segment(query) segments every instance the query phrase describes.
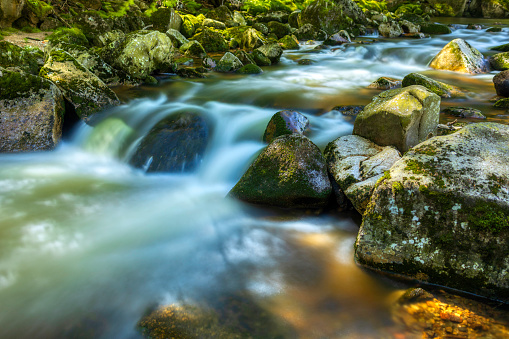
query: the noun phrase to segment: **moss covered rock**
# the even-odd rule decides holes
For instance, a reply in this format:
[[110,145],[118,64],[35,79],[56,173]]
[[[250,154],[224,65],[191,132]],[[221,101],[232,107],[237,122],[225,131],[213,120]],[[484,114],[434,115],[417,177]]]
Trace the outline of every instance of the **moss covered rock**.
[[182,24],[181,30],[180,30],[185,37],[189,38],[193,36],[198,28],[202,25],[203,21],[205,18],[202,14],[195,16],[190,14],[186,14],[181,16],[183,21]]
[[438,95],[443,98],[465,98],[466,96],[464,91],[455,86],[450,85],[430,78],[424,75],[417,73],[411,73],[404,77],[402,82],[402,86],[405,87],[416,85],[420,85],[426,88],[430,91]]
[[252,55],[242,50],[239,50],[234,53],[234,54],[244,65],[255,64],[256,64],[254,60],[253,59]]
[[165,32],[170,29],[174,29],[180,32],[183,22],[183,20],[179,14],[175,12],[174,8],[160,8],[153,12],[150,17],[150,21],[153,26],[153,29],[157,30],[161,32]]
[[61,136],[64,117],[64,101],[61,91],[51,82],[38,76],[27,73],[11,71],[1,67],[0,69],[0,152],[17,152],[51,150],[58,144]]
[[333,34],[341,30],[352,31],[354,24],[366,24],[367,22],[366,18],[363,12],[355,2],[351,0],[316,0],[308,5],[300,14],[300,22],[301,26],[307,24],[313,25],[316,29],[320,29],[324,31],[328,34]]
[[35,75],[39,73],[39,68],[37,60],[35,56],[27,49],[22,48],[6,41],[0,41],[0,67],[7,68],[16,68]]
[[456,71],[457,72],[474,74],[479,73],[484,73],[488,71],[488,66],[482,54],[463,39],[457,38],[448,43],[433,59],[430,64],[431,68],[442,70]]
[[24,9],[23,10],[23,15],[33,27],[45,20],[47,16],[53,12],[53,6],[41,0],[26,0]]
[[287,35],[278,41],[279,45],[285,50],[295,49],[299,49],[300,47],[299,42],[295,36],[293,35]]
[[509,155],[509,126],[492,123],[470,124],[452,135],[432,138],[409,151],[401,160],[397,162],[377,185],[363,219],[356,243],[355,257],[358,263],[382,271],[387,271],[430,283],[449,287],[509,302],[509,168],[506,160]]
[[425,140],[431,135],[435,133],[438,124],[440,107],[440,97],[421,86],[415,85],[399,89],[389,90],[381,93],[372,100],[356,118],[354,126],[353,134],[361,136],[368,139],[379,145],[386,146],[394,146],[403,153],[412,147]]
[[502,0],[486,0],[481,2],[482,13],[484,18],[507,18],[509,11],[509,2]]
[[269,143],[276,138],[283,135],[290,134],[303,134],[309,131],[309,120],[302,114],[296,111],[288,110],[284,110],[278,112],[273,115],[268,124],[264,133],[263,137],[263,141]]
[[509,52],[505,52],[503,53],[499,53],[492,56],[489,60],[492,69],[500,71],[508,70],[509,68]]
[[284,24],[276,21],[272,21],[267,23],[267,26],[269,30],[269,33],[274,33],[277,37],[279,39],[291,33],[292,30],[289,24]]
[[91,115],[107,107],[117,105],[120,103],[115,93],[108,87],[95,75],[80,64],[68,53],[62,50],[57,49],[53,49],[49,54],[47,61],[40,71],[40,75],[45,78],[56,84],[62,92],[64,96],[74,107],[79,117],[86,120]]
[[225,52],[229,50],[228,44],[221,33],[215,31],[208,28],[204,28],[201,32],[197,34],[192,37],[193,40],[197,40],[203,46],[207,52]]
[[308,24],[303,24],[295,33],[299,40],[323,40],[326,38],[327,34],[323,30],[315,28],[312,24],[306,23]]
[[365,210],[377,182],[392,165],[401,158],[399,152],[391,146],[381,147],[366,139],[355,135],[351,135],[338,138],[328,144],[324,152],[325,157],[327,161],[328,169],[339,189],[334,191],[340,201],[343,193],[350,200],[357,211],[362,214]]
[[108,62],[118,69],[119,69],[136,79],[143,80],[155,72],[167,72],[173,69],[173,63],[174,49],[171,39],[165,34],[158,31],[137,31],[126,35],[125,38],[118,47],[111,44],[104,48],[101,55]]
[[166,31],[166,33],[170,38],[172,42],[174,47],[179,48],[183,45],[189,41],[189,40],[182,35],[178,30],[172,29],[170,29]]
[[57,44],[62,42],[65,43],[73,44],[85,46],[89,46],[89,42],[83,32],[78,28],[61,28],[56,31],[47,37],[48,41],[53,44]]
[[265,148],[230,192],[229,196],[251,203],[272,206],[290,208],[321,208],[327,204],[331,191],[331,186],[328,176],[325,160],[318,147],[307,138],[299,134],[283,135],[275,139]]
[[470,107],[466,107],[456,106],[454,107],[448,107],[443,110],[442,113],[451,115],[459,118],[478,119],[486,119],[486,116],[483,115],[481,111]]
[[420,31],[423,33],[436,35],[441,34],[448,34],[452,33],[451,29],[447,26],[442,24],[432,23],[422,23],[420,26]]
[[263,73],[263,70],[258,66],[254,64],[248,64],[244,66],[237,70],[237,73],[242,74],[258,74]]
[[504,52],[509,52],[509,43],[507,44],[505,44],[497,46],[491,48],[491,50],[494,50]]
[[141,141],[130,161],[130,164],[138,168],[142,168],[147,172],[189,172],[195,170],[200,164],[208,143],[210,131],[209,126],[205,118],[197,114],[189,112],[183,112],[171,116],[157,123]]
[[226,52],[217,64],[215,68],[215,71],[220,72],[233,72],[239,69],[243,66],[242,62],[233,54],[229,52]]
[[233,14],[227,6],[223,5],[220,6],[209,11],[206,16],[211,19],[223,22],[223,23],[227,21],[228,20],[233,20]]
[[180,50],[185,56],[190,57],[202,58],[206,57],[207,54],[204,48],[198,41],[192,40],[184,44],[180,47]]
[[257,30],[253,28],[248,28],[248,29],[244,31],[241,35],[240,40],[240,48],[248,50],[252,50],[256,48],[261,47],[264,43],[263,35]]
[[403,30],[399,24],[395,21],[390,21],[392,22],[383,23],[379,25],[378,30],[380,34],[384,37],[389,38],[393,38],[401,36],[403,34]]
[[256,51],[260,52],[262,54],[270,60],[272,64],[277,64],[279,61],[283,53],[283,49],[282,48],[279,44],[275,43],[269,43],[271,44],[266,44],[256,49]]

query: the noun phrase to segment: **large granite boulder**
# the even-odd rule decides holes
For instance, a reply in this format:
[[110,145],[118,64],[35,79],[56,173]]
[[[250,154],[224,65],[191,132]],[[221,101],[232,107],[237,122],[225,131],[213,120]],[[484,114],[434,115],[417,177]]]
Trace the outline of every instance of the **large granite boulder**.
[[363,219],[356,243],[355,256],[357,262],[365,266],[433,284],[441,285],[509,302],[509,165],[507,161],[509,154],[509,126],[493,123],[478,123],[469,125],[450,135],[433,138],[415,147],[396,163],[377,185]]
[[284,110],[276,113],[272,116],[267,126],[263,136],[263,141],[269,143],[276,138],[282,135],[297,133],[298,134],[303,134],[309,130],[309,121],[307,117],[300,113],[296,111],[290,110]]
[[184,112],[173,115],[157,123],[142,140],[131,159],[130,164],[138,168],[142,168],[147,172],[189,172],[198,168],[207,147],[210,133],[210,128],[205,118],[197,114]]
[[489,72],[488,64],[480,52],[463,39],[457,38],[448,43],[433,59],[430,64],[431,68],[442,70],[446,70],[472,74]]
[[328,167],[329,172],[334,179],[340,190],[335,190],[338,200],[341,200],[342,194],[345,194],[359,213],[364,213],[371,196],[376,183],[383,176],[384,172],[390,169],[394,163],[401,158],[399,152],[391,146],[381,147],[366,139],[355,135],[349,135],[337,139],[329,143],[324,152]]
[[0,67],[0,152],[16,152],[50,150],[57,145],[61,137],[64,115],[64,101],[61,91],[51,82],[38,76],[22,72],[14,72]]
[[316,29],[320,29],[324,31],[328,34],[333,34],[341,30],[351,31],[355,24],[364,24],[367,22],[364,13],[356,3],[351,0],[335,0],[331,1],[325,0],[317,0],[308,5],[300,14],[300,26],[308,24],[313,25]]
[[107,62],[136,79],[144,80],[154,72],[166,72],[171,71],[174,67],[173,61],[174,49],[171,39],[164,33],[157,31],[137,31],[126,35],[123,41],[119,44],[110,44],[103,49],[101,55]]
[[68,53],[62,50],[57,49],[53,49],[49,54],[47,61],[40,71],[40,75],[45,78],[56,84],[62,92],[64,96],[74,107],[78,116],[85,120],[93,114],[108,107],[114,106],[120,104],[119,100],[115,93],[101,80],[95,75],[80,64]]
[[385,91],[380,94],[373,99],[355,119],[353,134],[361,136],[368,139],[381,146],[394,146],[403,153],[412,147],[425,140],[431,135],[435,133],[439,121],[440,101],[440,97],[423,87],[418,85],[403,88]]
[[455,86],[444,83],[430,78],[424,75],[417,73],[411,73],[404,77],[402,82],[402,86],[406,87],[414,85],[420,85],[426,88],[430,91],[438,95],[443,98],[464,98],[467,94],[459,88]]
[[23,8],[26,0],[0,0],[0,28],[10,27],[14,21],[21,17]]
[[326,206],[332,191],[327,172],[326,162],[318,147],[307,138],[299,134],[282,135],[273,140],[254,161],[246,172],[230,192],[229,196],[251,203],[288,208],[320,208]]

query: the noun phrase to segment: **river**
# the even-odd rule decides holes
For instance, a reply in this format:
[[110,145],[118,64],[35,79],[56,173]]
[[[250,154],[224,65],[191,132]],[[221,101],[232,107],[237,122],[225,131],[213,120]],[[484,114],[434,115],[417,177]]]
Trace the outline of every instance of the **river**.
[[[316,45],[302,45],[300,51],[286,51],[279,66],[266,67],[261,75],[214,74],[208,79],[187,80],[168,78],[157,86],[119,89],[118,93],[128,103],[100,114],[93,127],[81,124],[71,136],[52,153],[0,154],[0,338],[70,338],[81,328],[83,333],[94,330],[93,338],[140,338],[136,323],[153,306],[185,303],[212,304],[221,296],[241,293],[268,312],[290,324],[296,338],[380,338],[391,322],[389,306],[407,287],[361,269],[353,262],[353,247],[360,219],[354,214],[331,212],[319,214],[289,211],[281,212],[250,206],[224,198],[262,148],[261,136],[270,117],[280,109],[295,109],[309,117],[311,126],[310,138],[323,150],[327,143],[352,131],[353,121],[347,117],[327,112],[337,105],[366,105],[378,91],[365,88],[380,76],[400,78],[411,72],[419,72],[471,91],[467,99],[443,100],[442,106],[458,105],[479,108],[492,121],[506,122],[507,112],[493,109],[489,99],[495,95],[492,79],[495,73],[471,76],[430,70],[427,65],[446,43],[455,38],[462,37],[486,55],[493,54],[489,47],[508,42],[509,27],[497,34],[458,27],[452,34],[425,39],[382,39],[372,36],[360,38],[365,43],[355,43],[328,50],[315,50]],[[157,121],[182,110],[201,113],[211,121],[213,133],[199,170],[189,174],[147,174],[128,165],[129,157],[137,143]],[[298,65],[297,60],[306,58],[314,62],[310,65]]]

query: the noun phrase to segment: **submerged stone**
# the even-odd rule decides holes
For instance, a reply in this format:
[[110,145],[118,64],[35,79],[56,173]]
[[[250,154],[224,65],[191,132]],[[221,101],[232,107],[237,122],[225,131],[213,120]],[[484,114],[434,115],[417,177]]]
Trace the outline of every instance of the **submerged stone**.
[[171,116],[157,123],[142,140],[131,159],[129,163],[135,167],[144,169],[147,173],[156,172],[189,172],[197,169],[200,164],[208,143],[210,131],[207,121],[201,116],[193,113],[180,113]]
[[308,138],[299,134],[282,135],[273,140],[254,161],[246,172],[230,192],[228,196],[251,203],[286,208],[321,208],[327,206],[332,188],[328,177],[325,159],[317,146],[312,143]]
[[368,86],[368,88],[370,88],[382,90],[394,89],[395,88],[401,87],[402,83],[402,81],[394,78],[386,77],[380,77],[375,81]]
[[411,278],[509,302],[509,166],[506,160],[509,156],[509,126],[493,123],[469,124],[456,133],[427,140],[406,153],[402,159],[395,164],[377,185],[363,219],[356,243],[355,257],[357,262],[368,267],[401,275]]
[[445,108],[442,112],[446,114],[452,115],[456,117],[462,118],[479,119],[486,119],[486,116],[483,115],[481,111],[473,108],[467,107],[463,107],[457,106],[459,107],[451,107]]
[[420,85],[426,88],[430,91],[438,95],[443,98],[462,98],[466,97],[465,93],[457,87],[432,79],[424,75],[417,73],[410,73],[403,79],[402,84],[403,87],[406,87],[414,85]]

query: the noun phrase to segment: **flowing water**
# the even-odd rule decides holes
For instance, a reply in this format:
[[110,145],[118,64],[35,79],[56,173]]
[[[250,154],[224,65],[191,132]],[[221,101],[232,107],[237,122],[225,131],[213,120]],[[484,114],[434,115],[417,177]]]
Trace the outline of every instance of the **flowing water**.
[[[255,76],[219,75],[197,80],[166,79],[159,86],[119,89],[119,94],[128,103],[100,115],[93,127],[81,124],[72,137],[52,152],[0,155],[0,338],[50,338],[87,337],[118,338],[140,338],[135,325],[150,307],[177,303],[213,304],[218,296],[243,292],[267,312],[289,324],[296,338],[379,338],[391,324],[389,306],[405,287],[363,270],[354,264],[353,245],[359,225],[359,216],[331,212],[320,214],[276,211],[250,206],[224,198],[262,148],[261,136],[270,117],[280,109],[296,109],[308,116],[311,124],[311,138],[322,150],[329,141],[352,132],[352,119],[328,112],[336,105],[366,105],[378,92],[365,87],[381,76],[400,78],[411,72],[422,72],[470,91],[467,99],[443,100],[443,106],[458,105],[480,108],[488,117],[488,121],[505,121],[507,112],[492,109],[489,101],[495,94],[491,79],[495,73],[471,76],[430,70],[427,65],[446,43],[461,36],[486,55],[490,55],[489,47],[508,42],[509,28],[499,33],[469,30],[461,26],[453,34],[419,40],[362,38],[363,42],[317,52],[316,45],[302,45],[301,50],[285,52],[280,65],[266,68],[263,74]],[[199,170],[190,174],[147,174],[128,165],[129,158],[140,139],[162,118],[180,111],[199,112],[210,120],[213,133]],[[297,64],[298,59],[310,59],[314,63],[305,66]]]

